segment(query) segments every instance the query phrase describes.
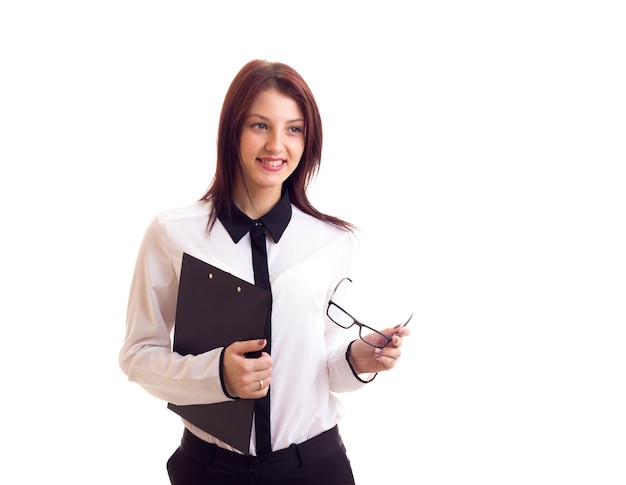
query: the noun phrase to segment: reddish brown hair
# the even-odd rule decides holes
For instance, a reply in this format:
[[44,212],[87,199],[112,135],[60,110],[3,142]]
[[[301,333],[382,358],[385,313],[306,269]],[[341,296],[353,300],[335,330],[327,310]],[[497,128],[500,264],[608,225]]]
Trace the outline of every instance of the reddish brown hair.
[[318,219],[348,230],[354,230],[355,226],[339,218],[322,213],[313,207],[307,196],[307,188],[319,170],[321,160],[322,140],[322,123],[317,104],[311,91],[302,77],[291,67],[282,63],[254,60],[246,63],[233,80],[224,99],[219,122],[217,145],[217,159],[215,175],[209,188],[200,200],[213,200],[213,207],[209,221],[209,228],[215,222],[217,214],[229,208],[237,179],[242,173],[239,151],[240,138],[244,121],[249,114],[249,109],[258,95],[268,89],[275,89],[281,93],[294,99],[303,113],[305,121],[305,145],[303,155],[297,168],[284,183],[293,204],[302,211]]

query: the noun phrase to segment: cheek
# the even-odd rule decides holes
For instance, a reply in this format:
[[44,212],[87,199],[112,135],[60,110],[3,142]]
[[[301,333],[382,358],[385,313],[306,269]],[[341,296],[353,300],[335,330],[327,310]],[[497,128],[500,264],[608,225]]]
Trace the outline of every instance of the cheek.
[[239,142],[239,151],[241,155],[245,154],[251,150],[252,146],[251,140],[250,137],[246,136],[242,134],[242,135]]
[[267,137],[263,134],[259,133],[255,133],[247,130],[244,130],[241,135],[239,141],[239,151],[242,153],[254,154],[265,147],[267,143]]
[[304,150],[305,146],[304,141],[299,141],[293,143],[290,148],[292,159],[296,160],[298,162],[300,161],[304,152]]

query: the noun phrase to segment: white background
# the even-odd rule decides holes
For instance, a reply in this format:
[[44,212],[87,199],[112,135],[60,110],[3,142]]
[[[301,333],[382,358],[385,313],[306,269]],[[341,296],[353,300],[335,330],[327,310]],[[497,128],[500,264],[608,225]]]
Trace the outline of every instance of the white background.
[[165,464],[182,434],[179,418],[120,373],[116,358],[123,339],[126,300],[136,251],[147,222],[156,212],[192,202],[203,194],[213,174],[217,120],[225,91],[241,65],[255,57],[286,62],[301,72],[317,97],[326,129],[322,168],[310,196],[318,208],[358,223],[371,270],[363,272],[386,288],[408,293],[415,314],[400,365],[363,391],[346,396],[347,416],[341,427],[359,484],[626,484],[626,317],[625,138],[626,120],[625,19],[617,1],[433,2],[383,1],[284,2],[130,1],[12,1],[0,3],[0,135],[2,235],[2,413],[3,475],[13,483],[167,484]]

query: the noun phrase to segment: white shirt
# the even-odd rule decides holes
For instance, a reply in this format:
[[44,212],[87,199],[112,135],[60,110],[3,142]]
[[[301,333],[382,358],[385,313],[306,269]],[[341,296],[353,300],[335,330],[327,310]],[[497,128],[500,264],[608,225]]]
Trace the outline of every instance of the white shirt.
[[[326,317],[326,306],[333,288],[340,279],[351,274],[356,238],[350,233],[316,219],[292,206],[292,217],[279,242],[267,238],[268,265],[272,292],[272,350],[271,419],[272,449],[277,450],[305,441],[333,427],[341,418],[341,405],[334,393],[356,390],[364,385],[354,375],[345,355],[352,334],[333,323]],[[249,232],[236,245],[220,221],[216,221],[209,233],[207,224],[212,202],[202,201],[189,206],[158,214],[149,225],[139,250],[129,297],[125,340],[120,353],[120,366],[128,378],[158,398],[177,405],[206,404],[231,400],[223,392],[220,377],[220,348],[197,355],[183,356],[172,351],[172,344],[179,277],[183,251],[254,284]],[[230,446],[183,419],[183,424],[194,434],[204,440],[234,451]],[[250,442],[250,453],[255,454],[254,426]]]

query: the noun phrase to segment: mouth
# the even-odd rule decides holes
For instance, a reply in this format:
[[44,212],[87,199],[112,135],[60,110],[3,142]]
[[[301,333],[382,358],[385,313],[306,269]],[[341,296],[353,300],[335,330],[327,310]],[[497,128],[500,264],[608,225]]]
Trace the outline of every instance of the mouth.
[[257,161],[264,165],[272,168],[276,168],[282,165],[286,161],[283,159],[262,159],[258,158]]

